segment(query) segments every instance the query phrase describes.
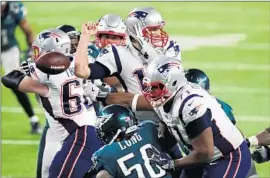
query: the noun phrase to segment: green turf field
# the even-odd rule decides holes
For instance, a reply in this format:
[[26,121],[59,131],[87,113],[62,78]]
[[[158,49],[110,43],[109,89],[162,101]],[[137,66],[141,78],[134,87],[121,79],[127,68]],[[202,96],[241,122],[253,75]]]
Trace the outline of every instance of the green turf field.
[[[269,2],[208,2],[188,2],[166,3],[162,2],[156,3],[126,3],[104,2],[100,3],[94,2],[69,2],[65,3],[61,2],[54,3],[50,2],[27,2],[25,4],[28,10],[28,19],[36,35],[45,28],[54,27],[67,23],[74,25],[80,29],[82,23],[88,21],[94,21],[106,13],[116,13],[125,17],[130,10],[137,6],[152,6],[156,8],[161,12],[167,23],[166,31],[177,38],[181,46],[182,52],[183,63],[186,68],[197,67],[203,69],[210,77],[211,81],[212,93],[230,104],[234,108],[234,112],[238,121],[238,125],[246,136],[250,136],[265,128],[270,126],[270,66],[269,61],[270,57],[269,12]],[[33,136],[29,134],[29,126],[27,116],[19,110],[19,105],[10,91],[2,87],[2,137],[3,141],[2,150],[2,175],[10,177],[35,177],[36,161],[38,146],[35,142],[29,142],[29,140],[38,141],[40,136]],[[260,165],[256,165],[260,177],[270,177],[270,163]],[[42,113],[33,96],[32,99],[34,106],[38,109],[40,118],[44,124],[44,119]],[[23,49],[25,49],[25,43],[24,38],[18,30],[18,35]],[[27,142],[17,142],[25,139]]]

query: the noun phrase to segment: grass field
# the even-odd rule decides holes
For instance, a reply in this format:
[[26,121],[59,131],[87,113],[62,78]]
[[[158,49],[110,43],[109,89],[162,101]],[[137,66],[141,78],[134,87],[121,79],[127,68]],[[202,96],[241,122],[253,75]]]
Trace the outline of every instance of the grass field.
[[[147,3],[99,2],[28,2],[24,4],[28,10],[28,19],[33,28],[35,34],[46,28],[59,26],[66,23],[74,25],[79,29],[82,23],[88,21],[94,21],[105,14],[110,13],[116,13],[125,17],[132,8],[139,6],[152,6],[158,9],[162,14],[166,21],[167,25],[165,29],[168,33],[175,36],[183,49],[182,53],[183,63],[186,68],[197,67],[203,69],[209,76],[211,80],[212,93],[228,103],[234,108],[234,112],[238,121],[238,125],[246,136],[250,136],[270,126],[270,66],[269,62],[270,58],[270,35],[269,2],[174,2],[161,2],[155,3],[151,2]],[[20,140],[27,140],[38,141],[40,136],[34,136],[29,134],[29,127],[28,120],[25,114],[19,110],[19,105],[10,91],[2,86],[2,137],[3,141],[2,150],[2,175],[6,177],[35,177],[36,161],[38,146],[36,142],[19,143]],[[270,163],[260,164],[256,165],[260,177],[270,177]],[[230,40],[231,36],[224,37],[225,34],[235,34],[238,42],[225,45],[226,40]],[[33,96],[31,98],[41,120],[44,124],[44,118],[42,113]],[[22,48],[25,49],[25,41],[20,31],[18,31],[18,35]]]

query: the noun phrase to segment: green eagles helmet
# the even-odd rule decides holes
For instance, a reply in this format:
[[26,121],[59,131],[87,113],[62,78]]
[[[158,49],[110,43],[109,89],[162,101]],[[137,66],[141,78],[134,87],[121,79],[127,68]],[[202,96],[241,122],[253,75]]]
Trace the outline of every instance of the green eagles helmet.
[[185,75],[188,81],[194,83],[198,84],[203,88],[208,91],[209,91],[210,87],[210,82],[208,76],[202,71],[198,69],[189,69],[185,71]]
[[127,108],[120,105],[108,105],[101,110],[99,117],[97,128],[98,134],[101,140],[106,144],[108,144],[114,142],[117,138],[121,138],[137,130],[137,121],[135,116],[132,111]]

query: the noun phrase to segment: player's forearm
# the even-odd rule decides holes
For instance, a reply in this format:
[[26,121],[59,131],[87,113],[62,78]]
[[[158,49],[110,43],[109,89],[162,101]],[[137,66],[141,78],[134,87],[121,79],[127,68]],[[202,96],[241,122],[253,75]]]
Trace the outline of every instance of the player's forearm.
[[28,46],[31,46],[34,41],[34,35],[32,30],[29,24],[26,19],[24,19],[20,22],[20,26],[23,31],[24,32],[26,36],[26,40],[28,44]]
[[49,92],[49,88],[45,85],[40,83],[39,82],[34,80],[29,77],[26,76],[20,83],[18,87],[18,90],[22,92],[29,93],[35,93],[41,96],[46,97],[47,97]]
[[126,107],[132,108],[132,103],[135,102],[137,102],[137,104],[135,103],[134,104],[136,107],[137,108],[133,110],[140,111],[146,111],[153,110],[152,106],[151,106],[145,98],[144,96],[140,95],[137,100],[138,101],[133,101],[135,95],[130,93],[124,92],[121,92],[117,93],[112,93],[108,94],[106,101],[107,104],[120,104],[125,106]]
[[179,167],[183,168],[199,164],[206,163],[212,158],[212,154],[208,154],[210,153],[208,151],[202,152],[192,151],[192,152],[185,157],[184,157],[180,159],[175,160],[175,168]]
[[87,49],[89,41],[89,35],[87,34],[82,34],[78,45],[77,50],[75,54],[75,74],[77,77],[87,79],[90,75],[91,71],[89,67],[88,66],[88,57],[87,55],[88,49]]
[[270,145],[270,127],[268,128],[264,131],[256,135],[256,136],[258,140],[258,144],[259,146],[263,146]]

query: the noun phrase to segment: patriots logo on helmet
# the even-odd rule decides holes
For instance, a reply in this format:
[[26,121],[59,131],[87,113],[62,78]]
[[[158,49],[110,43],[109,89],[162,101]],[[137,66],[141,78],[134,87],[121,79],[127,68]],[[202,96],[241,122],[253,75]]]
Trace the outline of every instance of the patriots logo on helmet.
[[39,35],[39,39],[46,39],[50,37],[56,37],[60,38],[62,37],[57,34],[52,32],[45,32]]
[[144,20],[148,14],[149,13],[147,13],[143,11],[135,11],[129,14],[130,17],[135,17],[141,20],[141,21],[145,21]]
[[173,68],[175,66],[179,66],[179,64],[177,63],[167,63],[163,65],[158,68],[158,70],[165,78],[172,67]]

